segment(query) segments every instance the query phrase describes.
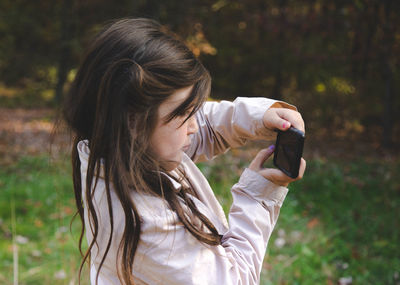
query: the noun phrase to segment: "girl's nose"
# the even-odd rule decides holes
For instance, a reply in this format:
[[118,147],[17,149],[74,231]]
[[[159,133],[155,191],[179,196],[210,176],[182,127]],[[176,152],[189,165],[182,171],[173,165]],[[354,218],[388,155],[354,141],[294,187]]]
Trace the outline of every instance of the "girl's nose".
[[197,121],[195,116],[194,115],[190,118],[189,118],[188,122],[188,126],[187,130],[188,134],[192,134],[197,132],[198,130],[198,126]]

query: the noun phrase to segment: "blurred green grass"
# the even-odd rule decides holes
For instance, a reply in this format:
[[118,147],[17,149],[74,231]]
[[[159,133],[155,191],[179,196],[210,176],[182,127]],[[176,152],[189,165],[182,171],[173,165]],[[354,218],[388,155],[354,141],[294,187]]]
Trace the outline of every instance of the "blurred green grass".
[[79,233],[79,223],[78,219],[72,225],[72,235],[70,231],[70,223],[75,210],[70,172],[70,165],[68,157],[51,161],[48,156],[43,156],[22,157],[15,165],[3,166],[0,170],[0,231],[1,235],[0,242],[0,284],[13,284],[13,271],[15,267],[12,259],[16,249],[12,246],[14,241],[18,248],[18,268],[19,284],[64,284],[72,280],[72,284],[77,284],[76,272],[80,263],[80,257],[77,245]]
[[[400,269],[399,223],[400,209],[400,181],[396,176],[400,170],[400,161],[383,162],[366,158],[352,161],[338,161],[322,159],[312,159],[307,161],[307,171],[304,179],[291,184],[289,193],[281,210],[281,214],[269,244],[262,274],[262,284],[337,284],[343,278],[352,279],[352,284],[398,284]],[[18,246],[18,268],[19,284],[77,284],[77,274],[80,258],[77,246],[80,227],[78,219],[72,225],[72,234],[69,229],[70,222],[75,211],[69,157],[51,161],[47,155],[22,157],[17,163],[0,168],[0,284],[13,284],[13,240]],[[232,201],[229,189],[237,180],[243,168],[248,162],[230,152],[208,163],[198,164],[209,180],[226,213]],[[15,222],[13,231],[13,208],[15,215]]]

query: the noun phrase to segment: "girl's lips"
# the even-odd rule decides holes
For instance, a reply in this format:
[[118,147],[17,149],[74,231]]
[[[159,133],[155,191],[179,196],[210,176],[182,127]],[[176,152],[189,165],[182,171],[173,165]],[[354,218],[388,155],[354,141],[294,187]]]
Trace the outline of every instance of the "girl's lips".
[[190,144],[186,145],[182,148],[183,151],[187,151],[189,149],[190,145]]

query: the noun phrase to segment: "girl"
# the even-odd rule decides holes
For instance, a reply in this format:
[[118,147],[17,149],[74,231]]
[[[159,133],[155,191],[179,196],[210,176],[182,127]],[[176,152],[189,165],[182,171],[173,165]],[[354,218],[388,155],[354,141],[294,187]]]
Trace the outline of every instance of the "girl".
[[[231,190],[234,200],[229,216],[229,224],[206,179],[196,166],[195,162],[211,159],[233,147],[243,146],[250,139],[271,139],[274,135],[273,129],[287,129],[291,125],[304,131],[304,123],[299,113],[291,105],[262,98],[239,98],[232,102],[205,102],[210,92],[211,78],[207,71],[186,46],[153,20],[139,18],[120,20],[102,30],[90,46],[78,71],[64,107],[65,120],[75,133],[72,154],[74,187],[77,208],[83,225],[79,246],[82,254],[82,241],[85,230],[88,243],[79,272],[79,281],[84,262],[89,261],[91,284],[258,284],[266,245],[277,219],[291,179],[278,170],[262,168],[262,163],[273,153],[273,147],[260,151]],[[302,160],[299,180],[304,172],[306,161]]]

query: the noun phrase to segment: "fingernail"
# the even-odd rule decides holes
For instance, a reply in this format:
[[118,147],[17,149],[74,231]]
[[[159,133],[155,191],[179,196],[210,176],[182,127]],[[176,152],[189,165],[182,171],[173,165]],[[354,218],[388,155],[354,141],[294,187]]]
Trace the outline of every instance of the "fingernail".
[[284,125],[283,126],[282,125],[283,129],[285,129],[287,125],[286,122],[282,124]]
[[275,147],[275,145],[270,145],[268,149],[271,151],[274,151]]

